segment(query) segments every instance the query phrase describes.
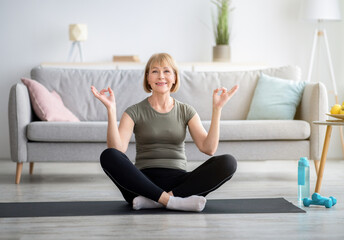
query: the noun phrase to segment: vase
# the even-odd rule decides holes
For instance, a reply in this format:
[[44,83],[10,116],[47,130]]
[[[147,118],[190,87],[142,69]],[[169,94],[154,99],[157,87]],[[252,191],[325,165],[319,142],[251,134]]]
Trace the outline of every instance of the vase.
[[213,47],[213,61],[216,62],[230,62],[230,46],[228,45],[217,45]]

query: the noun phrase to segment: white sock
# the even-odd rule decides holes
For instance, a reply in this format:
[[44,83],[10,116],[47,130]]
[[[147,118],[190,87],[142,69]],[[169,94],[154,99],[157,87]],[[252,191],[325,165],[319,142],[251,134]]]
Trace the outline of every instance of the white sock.
[[164,207],[163,205],[159,203],[145,197],[141,196],[138,196],[133,199],[133,209],[136,210],[144,209],[155,208],[160,208]]
[[191,211],[200,212],[204,209],[206,202],[206,198],[202,196],[198,196],[194,195],[189,197],[184,198],[171,196],[167,204],[167,209],[176,210],[187,211]]

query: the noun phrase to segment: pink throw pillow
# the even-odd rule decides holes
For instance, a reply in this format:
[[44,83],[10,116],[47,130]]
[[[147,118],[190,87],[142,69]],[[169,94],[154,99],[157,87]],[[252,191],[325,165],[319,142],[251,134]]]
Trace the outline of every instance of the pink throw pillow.
[[28,88],[32,104],[34,111],[40,120],[45,121],[59,121],[78,122],[80,121],[70,110],[66,108],[59,94],[54,91],[50,92],[43,85],[36,81],[31,79],[25,78],[20,79]]

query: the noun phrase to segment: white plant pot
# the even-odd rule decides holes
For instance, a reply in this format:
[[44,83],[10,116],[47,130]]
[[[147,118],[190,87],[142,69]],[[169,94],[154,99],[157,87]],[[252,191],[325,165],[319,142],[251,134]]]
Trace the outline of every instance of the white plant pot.
[[216,62],[230,62],[230,46],[228,45],[217,45],[213,47],[213,61]]

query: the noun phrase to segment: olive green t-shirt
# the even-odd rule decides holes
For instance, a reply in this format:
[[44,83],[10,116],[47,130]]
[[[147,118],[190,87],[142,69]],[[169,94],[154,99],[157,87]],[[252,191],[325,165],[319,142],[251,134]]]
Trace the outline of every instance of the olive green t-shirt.
[[185,143],[186,129],[188,122],[196,113],[195,109],[189,105],[175,100],[174,106],[170,112],[166,113],[160,113],[153,109],[148,101],[148,97],[142,101],[126,109],[126,113],[131,117],[135,124],[134,127],[134,131],[136,142],[136,161],[135,165],[140,169],[149,168],[170,168],[187,170],[186,169]]

